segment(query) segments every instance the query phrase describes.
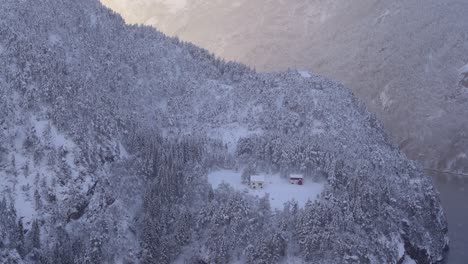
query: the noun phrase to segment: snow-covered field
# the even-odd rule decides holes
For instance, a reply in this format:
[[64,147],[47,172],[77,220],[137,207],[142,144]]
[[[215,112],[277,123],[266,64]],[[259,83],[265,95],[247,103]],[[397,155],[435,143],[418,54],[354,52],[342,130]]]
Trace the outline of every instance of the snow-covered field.
[[258,189],[254,190],[250,188],[246,184],[242,184],[241,179],[241,172],[237,172],[232,170],[217,170],[208,174],[208,181],[215,189],[223,182],[230,185],[235,189],[248,192],[249,194],[261,197],[268,193],[270,198],[270,204],[273,209],[282,209],[284,204],[288,201],[293,200],[297,201],[299,206],[303,207],[309,199],[312,201],[318,198],[318,195],[323,191],[324,185],[323,183],[314,182],[311,180],[306,178],[302,186],[290,184],[288,180],[283,178],[276,174],[272,175],[264,174],[266,182],[264,189]]

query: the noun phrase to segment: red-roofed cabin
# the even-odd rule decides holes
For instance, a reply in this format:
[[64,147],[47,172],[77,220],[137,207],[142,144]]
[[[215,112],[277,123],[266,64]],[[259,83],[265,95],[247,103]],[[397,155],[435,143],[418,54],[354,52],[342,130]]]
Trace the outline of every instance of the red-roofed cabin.
[[289,176],[289,180],[291,184],[303,185],[304,178],[302,174],[290,174]]

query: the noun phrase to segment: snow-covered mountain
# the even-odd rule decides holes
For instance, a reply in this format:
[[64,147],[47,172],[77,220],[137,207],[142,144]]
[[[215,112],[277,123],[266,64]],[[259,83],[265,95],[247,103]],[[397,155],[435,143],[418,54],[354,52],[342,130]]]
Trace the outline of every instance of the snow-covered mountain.
[[[27,1],[3,0],[0,12],[0,238],[0,263],[227,263],[231,262],[264,263],[312,262],[317,263],[395,263],[411,258],[423,263],[434,263],[442,259],[448,246],[447,226],[439,200],[430,180],[415,163],[409,160],[387,140],[380,124],[342,84],[305,72],[257,73],[243,65],[220,60],[194,45],[170,38],[150,27],[124,25],[123,19],[94,0],[45,0]],[[220,169],[238,171],[245,175],[265,172],[283,176],[293,172],[304,174],[307,181],[321,181],[324,186],[319,198],[302,206],[292,201],[280,209],[271,209],[268,197],[258,198],[223,184],[215,189],[209,184],[207,174]]]
[[176,35],[183,39],[194,43],[230,60],[236,60],[261,70],[277,70],[289,68],[304,68],[343,81],[369,108],[383,123],[393,142],[399,145],[410,158],[421,161],[426,168],[457,172],[468,172],[468,142],[466,132],[468,128],[468,100],[466,89],[458,85],[459,69],[468,62],[468,2],[464,0],[386,1],[380,0],[328,1],[322,0],[306,1],[302,0],[282,1],[265,0],[257,1],[238,0],[234,1],[221,0],[215,1],[207,0],[187,1],[176,10],[168,6],[168,1],[146,0],[102,0],[102,2],[122,14],[128,22],[152,25],[170,35]]

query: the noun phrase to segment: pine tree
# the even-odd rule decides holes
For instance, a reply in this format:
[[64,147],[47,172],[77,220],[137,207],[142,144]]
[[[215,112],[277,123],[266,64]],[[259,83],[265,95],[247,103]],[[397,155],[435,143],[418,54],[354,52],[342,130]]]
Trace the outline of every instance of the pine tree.
[[41,210],[42,206],[42,202],[41,197],[39,193],[37,187],[34,193],[35,208],[37,211]]
[[17,235],[17,239],[16,248],[18,252],[19,255],[23,257],[26,253],[25,251],[24,236],[24,228],[23,223],[21,217],[18,221]]
[[4,247],[7,245],[3,244],[7,242],[8,234],[8,224],[8,215],[9,213],[7,209],[7,203],[5,197],[3,197],[1,201],[0,199],[0,247]]
[[[73,246],[76,241],[73,241],[63,227],[59,226],[56,231],[55,236],[56,241],[54,243],[51,254],[48,254],[50,259],[50,263],[58,263],[69,264],[78,263],[74,261],[77,260],[77,256],[83,257],[79,263],[86,263],[86,256],[83,256],[83,252],[79,251],[73,251]],[[81,248],[74,248],[79,250]]]
[[29,162],[26,162],[22,168],[23,170],[23,174],[26,178],[30,175],[30,171]]
[[88,255],[89,260],[88,258],[90,264],[97,263],[102,263],[104,258],[103,253],[104,255],[103,248],[103,237],[100,235],[95,235],[97,236],[92,237],[90,241],[90,245]]
[[48,122],[43,131],[43,137],[44,143],[46,147],[46,149],[51,149],[52,147],[52,127],[50,123],[49,124]]
[[254,175],[256,173],[256,169],[254,165],[250,163],[249,163],[242,173],[241,175],[242,183],[247,184],[249,184],[250,180],[250,176]]
[[40,228],[39,224],[37,220],[33,220],[31,230],[31,244],[32,248],[39,249],[41,248],[40,233]]
[[11,159],[11,171],[10,171],[12,175],[14,175],[16,178],[18,175],[17,169],[16,166],[16,158],[14,154],[12,154]]

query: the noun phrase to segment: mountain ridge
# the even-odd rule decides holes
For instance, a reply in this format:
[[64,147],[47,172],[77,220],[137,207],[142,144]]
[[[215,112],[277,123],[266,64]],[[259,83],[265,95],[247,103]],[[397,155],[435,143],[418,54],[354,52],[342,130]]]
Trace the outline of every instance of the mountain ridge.
[[464,0],[436,1],[382,1],[378,0],[340,1],[308,1],[298,0],[286,2],[266,0],[254,2],[239,0],[232,3],[227,1],[191,1],[176,13],[170,12],[162,1],[125,1],[101,0],[104,4],[121,13],[128,23],[140,23],[154,26],[166,33],[195,43],[225,58],[242,62],[263,71],[292,68],[302,68],[342,81],[362,100],[384,125],[390,137],[409,157],[422,163],[427,168],[466,174],[468,161],[466,157],[466,136],[463,131],[468,129],[465,116],[467,107],[466,89],[459,85],[459,68],[468,63],[468,38],[466,34],[468,5]]
[[[1,192],[6,201],[0,208],[4,213],[0,219],[0,261],[12,263],[94,263],[113,262],[170,263],[182,256],[187,263],[224,263],[238,261],[249,263],[280,263],[296,257],[304,262],[397,262],[407,257],[429,263],[441,260],[448,246],[447,225],[437,194],[427,176],[387,140],[379,122],[342,84],[311,74],[306,78],[300,72],[258,73],[240,64],[224,61],[193,45],[165,35],[149,27],[125,25],[121,18],[95,1],[6,1],[0,15],[0,97],[3,129],[0,135]],[[301,170],[309,180],[319,178],[327,183],[321,198],[300,208],[291,201],[282,211],[272,211],[267,200],[246,195],[226,186],[214,190],[207,182],[206,172],[219,168],[246,170],[246,166],[257,171],[271,171],[283,174]]]

